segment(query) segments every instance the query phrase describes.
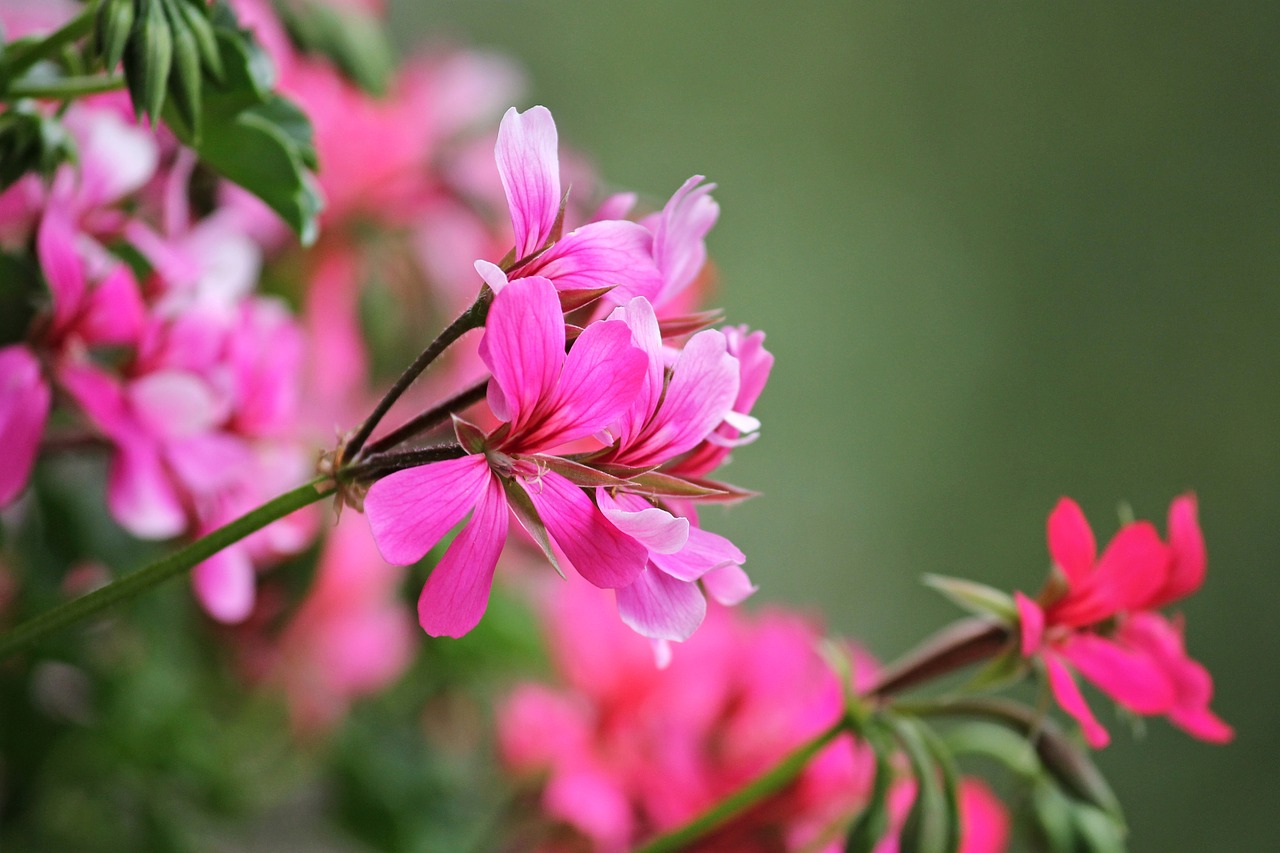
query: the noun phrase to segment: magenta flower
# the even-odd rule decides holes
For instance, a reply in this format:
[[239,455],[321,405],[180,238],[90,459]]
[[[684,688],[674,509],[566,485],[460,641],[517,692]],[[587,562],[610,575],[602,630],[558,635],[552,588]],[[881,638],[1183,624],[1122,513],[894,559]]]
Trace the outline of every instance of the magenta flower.
[[529,532],[563,555],[577,572],[597,586],[615,588],[630,585],[644,567],[647,549],[608,521],[583,489],[547,467],[544,454],[560,446],[592,436],[615,422],[638,392],[645,377],[646,356],[632,345],[630,327],[616,319],[587,326],[566,355],[564,321],[554,284],[539,275],[514,282],[494,296],[481,345],[481,356],[492,373],[488,396],[490,408],[504,424],[475,442],[467,429],[459,429],[469,455],[396,472],[372,484],[364,503],[374,537],[384,558],[395,565],[416,562],[470,511],[471,517],[431,573],[419,599],[419,618],[424,630],[433,635],[461,636],[477,624],[485,609],[496,564],[508,531],[508,507],[513,508]]
[[8,505],[21,493],[33,468],[51,402],[51,390],[43,378],[38,360],[26,347],[18,344],[0,348],[0,447],[4,448],[6,461],[0,468],[0,507]]
[[1132,522],[1121,529],[1098,559],[1094,536],[1078,505],[1066,497],[1059,502],[1048,521],[1049,551],[1061,576],[1050,583],[1037,602],[1018,592],[1015,596],[1021,618],[1022,650],[1025,656],[1039,655],[1045,666],[1049,684],[1060,706],[1080,723],[1089,744],[1098,749],[1109,743],[1109,735],[1093,715],[1071,672],[1075,670],[1122,706],[1141,715],[1167,715],[1173,723],[1198,738],[1218,744],[1232,739],[1232,729],[1208,709],[1213,685],[1205,668],[1185,655],[1180,623],[1172,623],[1154,610],[1199,588],[1205,575],[1206,554],[1193,495],[1177,497],[1169,509],[1169,544],[1164,543],[1150,522]]
[[561,237],[556,232],[563,196],[560,180],[557,131],[549,110],[537,105],[522,114],[511,108],[502,118],[495,152],[498,169],[510,210],[514,239],[514,265],[508,276],[488,262],[477,263],[482,275],[496,291],[506,279],[537,276],[549,279],[559,291],[611,289],[619,302],[636,296],[655,297],[664,281],[653,259],[653,236],[640,224],[619,219],[590,222]]

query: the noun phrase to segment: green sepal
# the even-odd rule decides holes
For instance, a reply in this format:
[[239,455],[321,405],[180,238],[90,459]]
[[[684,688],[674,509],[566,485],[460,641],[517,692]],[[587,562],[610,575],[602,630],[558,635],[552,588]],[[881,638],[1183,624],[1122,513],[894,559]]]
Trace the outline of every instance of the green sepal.
[[1018,624],[1018,611],[1014,599],[1005,592],[983,584],[964,579],[932,574],[925,574],[922,580],[925,585],[939,592],[961,608],[980,616],[991,617],[1004,624],[1012,626]]
[[484,431],[455,413],[451,415],[455,434],[460,444],[471,454],[479,454],[485,451],[487,442]]
[[164,5],[172,36],[173,63],[168,82],[169,93],[178,112],[191,129],[193,138],[198,142],[201,135],[201,95],[202,79],[200,50],[195,38],[177,7],[182,0],[161,0]]
[[948,758],[945,764],[941,762],[924,724],[915,719],[899,717],[887,717],[886,721],[906,754],[917,786],[916,795],[900,834],[900,853],[955,853],[958,849],[959,828],[957,818],[958,809],[955,801],[956,787],[954,771]]
[[976,755],[988,757],[1002,764],[1015,774],[1026,779],[1033,779],[1040,775],[1042,767],[1033,745],[1023,736],[1001,725],[975,721],[959,724],[947,730],[944,740],[954,755]]
[[631,482],[599,469],[561,457],[537,455],[530,458],[539,465],[564,477],[577,486],[587,488],[603,487],[618,488],[630,488]]
[[94,51],[102,61],[104,69],[109,73],[115,70],[121,62],[135,19],[135,0],[102,0],[97,11],[92,42]]
[[893,779],[892,748],[876,730],[870,728],[864,735],[866,746],[874,751],[875,773],[872,791],[867,803],[850,828],[845,840],[844,853],[871,853],[889,828],[888,795]]
[[179,0],[175,4],[175,9],[182,18],[188,30],[196,42],[203,67],[215,82],[222,83],[224,79],[224,71],[217,39],[209,14],[209,7],[203,2],[189,2],[185,0]]
[[567,577],[556,556],[552,546],[550,536],[532,500],[520,485],[513,479],[501,478],[509,505],[521,523],[533,538],[558,574],[563,578]]

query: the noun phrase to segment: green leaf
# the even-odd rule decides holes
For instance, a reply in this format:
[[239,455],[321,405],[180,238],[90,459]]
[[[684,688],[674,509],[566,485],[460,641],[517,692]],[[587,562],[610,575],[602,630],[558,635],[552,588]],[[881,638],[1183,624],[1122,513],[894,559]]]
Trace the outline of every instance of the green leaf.
[[1032,778],[1039,776],[1042,768],[1034,747],[1025,737],[1003,726],[981,722],[968,722],[950,728],[945,735],[946,743],[955,755],[977,755],[989,757],[999,762],[1021,777]]
[[518,483],[501,477],[509,505],[521,523],[534,539],[558,574],[567,579],[565,572],[559,563],[552,546],[549,534],[530,497]]
[[1033,825],[1040,842],[1052,853],[1076,853],[1076,832],[1073,819],[1071,803],[1053,784],[1042,778],[1033,785],[1030,794],[1030,808]]
[[891,717],[886,720],[907,756],[917,785],[916,796],[902,829],[900,839],[900,850],[904,853],[955,853],[958,848],[958,829],[954,771],[948,759],[945,765],[941,763],[924,724],[912,718]]
[[1002,623],[1012,626],[1018,624],[1018,611],[1013,598],[1005,592],[986,585],[969,580],[932,574],[927,574],[922,578],[925,585],[939,592],[961,608],[980,616],[991,617]]
[[888,802],[888,793],[893,779],[892,750],[883,737],[874,731],[868,731],[865,736],[866,743],[873,751],[875,758],[875,775],[872,793],[865,807],[855,820],[845,840],[844,853],[871,853],[887,830],[889,825]]
[[1125,828],[1104,811],[1080,803],[1073,809],[1072,816],[1077,833],[1077,837],[1086,853],[1126,853]]

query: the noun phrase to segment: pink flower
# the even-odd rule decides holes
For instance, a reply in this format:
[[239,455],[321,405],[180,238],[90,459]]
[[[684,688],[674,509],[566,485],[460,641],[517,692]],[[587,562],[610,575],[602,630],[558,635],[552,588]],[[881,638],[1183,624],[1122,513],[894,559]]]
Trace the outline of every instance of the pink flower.
[[517,500],[516,508],[531,506],[539,521],[519,512],[520,521],[537,537],[544,535],[578,572],[597,586],[615,588],[629,585],[644,568],[646,548],[611,524],[582,489],[546,466],[540,454],[597,433],[616,421],[638,390],[645,375],[646,356],[631,344],[631,331],[625,323],[614,320],[592,324],[575,340],[566,357],[564,320],[554,285],[542,276],[515,282],[494,296],[481,345],[481,355],[492,374],[488,395],[490,409],[504,423],[475,444],[464,434],[469,455],[395,472],[371,485],[365,504],[373,535],[384,558],[397,565],[417,561],[470,511],[471,517],[431,573],[419,601],[419,621],[429,634],[459,636],[472,629],[484,613],[495,567],[507,534],[509,501]]
[[42,374],[39,362],[29,349],[18,344],[0,348],[0,447],[4,448],[5,462],[0,468],[0,507],[8,505],[23,491],[34,465],[51,402],[51,391]]
[[[681,824],[768,769],[840,716],[842,705],[840,682],[816,650],[819,634],[812,624],[790,614],[772,613],[751,619],[717,607],[708,613],[704,625],[666,669],[655,669],[649,644],[608,617],[593,591],[579,583],[548,597],[547,631],[560,686],[524,683],[500,706],[498,718],[501,758],[519,775],[545,777],[541,804],[548,818],[574,828],[587,841],[572,850],[624,851],[655,834]],[[796,849],[853,813],[868,794],[873,772],[869,753],[843,736],[820,754],[795,784],[697,849],[738,851]],[[858,679],[874,677],[874,665],[859,653]]]
[[514,265],[507,274],[486,261],[476,263],[481,275],[496,291],[509,279],[533,276],[548,278],[559,291],[590,290],[613,287],[616,300],[624,301],[636,296],[654,297],[664,282],[652,256],[653,238],[649,231],[637,223],[620,220],[603,220],[589,223],[561,237],[555,233],[563,197],[560,179],[557,130],[550,113],[545,107],[536,106],[521,114],[512,107],[502,118],[495,152],[498,168],[511,216],[514,239]]
[[1015,596],[1021,618],[1023,655],[1039,655],[1058,704],[1081,724],[1088,744],[1098,749],[1109,743],[1109,735],[1092,714],[1072,674],[1073,669],[1128,710],[1145,715],[1163,715],[1194,736],[1217,744],[1232,739],[1232,729],[1208,709],[1213,687],[1206,669],[1185,655],[1180,622],[1176,626],[1154,610],[1199,588],[1205,575],[1206,555],[1193,494],[1177,497],[1169,509],[1169,544],[1163,542],[1150,522],[1135,522],[1122,528],[1098,559],[1093,534],[1078,505],[1064,497],[1048,519],[1049,550],[1059,573],[1036,602],[1019,592]]
[[645,218],[642,222],[653,234],[653,257],[663,279],[662,287],[652,300],[659,311],[664,313],[689,287],[701,273],[707,261],[705,238],[718,219],[720,207],[710,195],[716,184],[702,184],[703,176],[695,175],[687,180],[671,197],[660,212]]

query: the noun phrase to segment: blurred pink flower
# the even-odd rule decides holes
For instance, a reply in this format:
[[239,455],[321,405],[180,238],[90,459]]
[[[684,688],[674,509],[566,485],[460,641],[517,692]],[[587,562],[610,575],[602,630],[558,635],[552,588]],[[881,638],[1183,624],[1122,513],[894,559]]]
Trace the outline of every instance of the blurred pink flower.
[[1185,655],[1181,623],[1171,623],[1154,609],[1198,590],[1205,576],[1206,552],[1197,517],[1195,496],[1188,494],[1175,499],[1169,510],[1169,543],[1163,542],[1150,522],[1134,522],[1121,529],[1098,559],[1093,534],[1077,503],[1063,497],[1048,520],[1048,548],[1059,573],[1036,602],[1019,592],[1015,597],[1021,617],[1023,655],[1039,655],[1045,665],[1049,683],[1060,706],[1079,721],[1090,745],[1098,749],[1109,743],[1109,736],[1088,707],[1071,671],[1075,670],[1125,708],[1143,715],[1167,715],[1173,723],[1198,738],[1219,744],[1233,738],[1232,729],[1208,709],[1212,693],[1211,679],[1205,668]]
[[0,467],[0,507],[4,507],[17,498],[24,488],[34,465],[51,402],[51,390],[42,375],[39,361],[28,348],[20,345],[0,347],[0,447],[4,448],[5,462]]

